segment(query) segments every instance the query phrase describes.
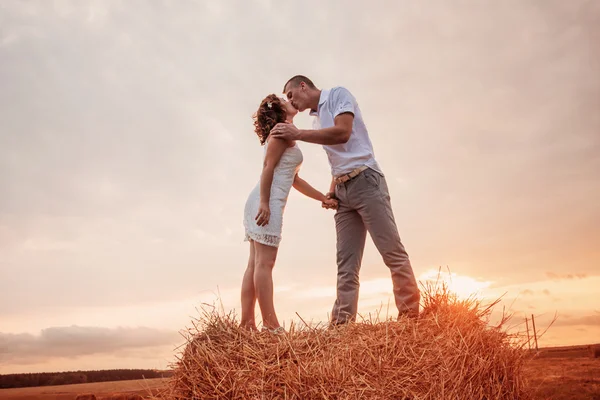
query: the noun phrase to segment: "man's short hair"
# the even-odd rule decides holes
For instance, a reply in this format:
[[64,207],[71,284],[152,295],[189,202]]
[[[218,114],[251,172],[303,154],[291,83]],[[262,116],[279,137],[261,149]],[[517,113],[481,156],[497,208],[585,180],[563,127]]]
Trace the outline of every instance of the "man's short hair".
[[307,77],[302,75],[296,75],[288,80],[284,86],[283,91],[284,93],[285,91],[287,86],[290,85],[297,86],[302,82],[303,82],[308,86],[313,89],[316,89],[316,87],[312,81]]

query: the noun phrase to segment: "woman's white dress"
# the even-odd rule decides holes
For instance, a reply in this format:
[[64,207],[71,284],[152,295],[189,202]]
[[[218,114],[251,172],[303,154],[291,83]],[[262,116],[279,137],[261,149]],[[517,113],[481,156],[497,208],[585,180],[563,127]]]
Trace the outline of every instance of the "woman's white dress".
[[[282,237],[282,230],[283,214],[294,179],[303,161],[303,155],[296,143],[295,145],[286,149],[282,155],[279,162],[275,168],[274,172],[269,204],[270,206],[270,218],[268,224],[262,227],[257,225],[255,218],[258,212],[260,201],[260,180],[250,194],[245,205],[244,215],[245,241],[253,240],[260,243],[274,247],[278,247]],[[268,142],[264,145],[264,150],[263,159],[266,154]]]

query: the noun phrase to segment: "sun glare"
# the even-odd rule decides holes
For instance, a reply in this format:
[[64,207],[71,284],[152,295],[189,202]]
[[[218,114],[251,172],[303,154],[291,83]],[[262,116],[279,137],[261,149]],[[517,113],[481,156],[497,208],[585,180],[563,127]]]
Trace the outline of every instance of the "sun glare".
[[449,290],[455,293],[458,297],[464,299],[470,297],[482,298],[484,294],[484,290],[491,286],[491,281],[483,281],[467,276],[436,269],[432,269],[425,272],[418,277],[418,280],[424,283],[434,283],[437,281],[441,283],[445,283]]

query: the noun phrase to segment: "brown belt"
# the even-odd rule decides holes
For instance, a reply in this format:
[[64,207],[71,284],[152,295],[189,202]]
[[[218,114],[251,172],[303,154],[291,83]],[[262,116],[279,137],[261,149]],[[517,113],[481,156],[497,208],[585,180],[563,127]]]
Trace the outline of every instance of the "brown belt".
[[333,178],[336,183],[336,184],[340,184],[346,182],[351,179],[357,176],[362,172],[369,168],[366,166],[362,166],[360,167],[355,169],[349,173]]

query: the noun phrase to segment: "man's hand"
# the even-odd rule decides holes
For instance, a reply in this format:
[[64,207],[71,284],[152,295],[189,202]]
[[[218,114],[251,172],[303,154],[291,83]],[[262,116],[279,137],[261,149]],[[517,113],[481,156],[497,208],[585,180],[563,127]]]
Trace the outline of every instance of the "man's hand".
[[279,123],[271,130],[270,134],[273,138],[277,138],[291,141],[295,140],[299,140],[300,130],[291,123]]

